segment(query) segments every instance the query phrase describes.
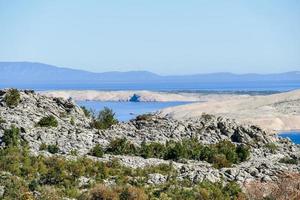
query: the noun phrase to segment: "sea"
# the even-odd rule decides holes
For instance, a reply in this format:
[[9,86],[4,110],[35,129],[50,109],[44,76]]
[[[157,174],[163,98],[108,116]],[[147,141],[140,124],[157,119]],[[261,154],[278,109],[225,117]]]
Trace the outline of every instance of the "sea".
[[159,110],[164,108],[182,105],[192,102],[126,102],[96,101],[78,101],[77,104],[81,106],[85,106],[86,108],[90,109],[96,113],[105,108],[106,107],[112,109],[115,114],[115,117],[120,121],[129,121],[129,120],[134,118],[139,115],[144,114],[157,112]]
[[278,135],[282,137],[285,138],[289,138],[296,144],[300,144],[300,130],[295,130],[297,131],[282,132]]
[[[32,85],[23,85],[13,86],[21,89],[33,89],[38,91],[53,90],[104,90],[108,91],[125,90],[140,90],[181,92],[206,93],[222,93],[241,94],[260,95],[271,94],[293,90],[300,89],[300,81],[267,81],[265,82],[247,82],[239,83],[235,82],[222,84],[216,83],[170,83],[166,84],[158,83],[146,83],[142,84],[130,83],[113,83],[91,84],[64,84],[38,85],[34,84]],[[164,108],[186,104],[191,102],[111,102],[89,101],[78,101],[78,105],[84,106],[95,111],[96,112],[101,110],[105,107],[111,108],[116,113],[116,118],[120,121],[128,121],[134,118],[138,115],[146,113],[152,113]],[[288,137],[297,144],[300,144],[300,131],[294,131],[290,132],[279,133],[281,137]],[[4,85],[0,83],[0,88],[14,87],[9,85]]]

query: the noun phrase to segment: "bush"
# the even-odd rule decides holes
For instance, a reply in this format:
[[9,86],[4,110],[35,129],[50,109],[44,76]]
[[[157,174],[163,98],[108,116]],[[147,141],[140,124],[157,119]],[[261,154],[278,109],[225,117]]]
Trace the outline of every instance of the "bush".
[[136,187],[125,187],[127,188],[123,188],[119,195],[119,200],[144,200],[148,199],[147,195],[145,194],[144,190],[141,189]]
[[47,144],[43,143],[42,143],[39,148],[40,152],[41,151],[47,150],[47,146],[48,148]]
[[97,157],[103,157],[104,152],[103,149],[100,144],[97,144],[97,145],[93,147],[89,153],[91,155]]
[[108,147],[105,152],[120,155],[128,154],[133,155],[141,156],[144,158],[162,158],[166,160],[172,160],[177,161],[181,159],[203,160],[213,164],[215,168],[230,167],[233,163],[235,164],[247,160],[250,155],[250,148],[245,145],[240,145],[236,146],[229,141],[221,141],[218,143],[204,146],[195,139],[186,139],[180,142],[173,141],[169,141],[165,144],[154,142],[147,143],[142,141],[141,147],[137,147],[130,142],[125,138],[120,138],[111,141]]
[[239,160],[239,162],[243,162],[245,161],[249,158],[250,154],[250,148],[248,146],[244,145],[238,145],[236,149],[236,152],[238,156]]
[[226,158],[226,155],[222,154],[215,154],[217,155],[213,155],[212,160],[211,158],[214,167],[218,169],[225,167],[229,167],[231,166],[231,162]]
[[73,117],[72,117],[70,121],[70,124],[74,126],[75,125],[75,121]]
[[[203,182],[195,183],[185,179],[181,181],[176,180],[175,176],[177,171],[173,168],[171,164],[163,164],[134,169],[122,166],[117,160],[112,160],[108,162],[102,162],[94,161],[85,157],[77,157],[77,159],[68,159],[59,155],[47,157],[30,155],[27,148],[22,146],[11,146],[7,148],[0,149],[0,180],[0,185],[5,187],[4,199],[32,199],[32,191],[36,191],[37,199],[57,199],[72,198],[85,200],[94,199],[142,199],[200,199],[229,200],[238,198],[240,188],[233,183],[226,185],[219,183]],[[161,185],[152,185],[147,188],[148,174],[159,173],[168,177],[165,184]],[[96,182],[93,184],[80,187],[78,184],[82,175]],[[106,181],[112,179],[116,182],[116,186],[105,186],[101,184],[105,178]],[[4,171],[9,175],[4,175]]]
[[45,185],[47,186],[43,186],[40,188],[39,189],[40,194],[39,199],[44,200],[61,200],[63,196],[61,191],[60,191],[54,187],[53,186],[49,186]]
[[83,111],[85,116],[89,118],[90,117],[92,116],[92,111],[87,109],[85,106],[81,106],[81,108]]
[[98,118],[94,118],[91,125],[93,128],[100,129],[105,129],[109,128],[113,125],[119,122],[115,119],[115,113],[110,109],[106,107],[101,111],[100,111],[97,117]]
[[180,142],[168,141],[166,144],[166,148],[164,156],[164,159],[170,160],[174,160],[177,161],[182,158],[186,158],[186,150],[182,144]]
[[117,193],[110,188],[106,186],[101,184],[102,185],[97,185],[93,188],[92,188],[87,196],[83,197],[79,198],[81,199],[92,200],[117,200]]
[[2,138],[2,140],[5,144],[7,146],[18,146],[20,142],[20,132],[19,128],[18,128],[13,125],[12,125],[10,129],[8,129],[4,130],[4,134]]
[[58,122],[54,116],[53,115],[49,115],[51,116],[44,117],[41,119],[40,120],[38,123],[39,126],[44,127],[56,127],[58,126]]
[[282,158],[278,161],[281,163],[289,164],[293,164],[297,165],[298,164],[298,160],[295,158],[283,157],[285,158]]
[[265,146],[270,152],[271,153],[273,154],[276,153],[276,152],[278,148],[276,144],[274,143],[267,143]]
[[106,150],[107,153],[109,153],[117,155],[124,155],[128,154],[132,155],[133,154],[137,154],[137,150],[135,146],[125,138],[118,138],[113,140],[112,140],[108,146]]
[[21,100],[19,91],[16,89],[9,89],[6,94],[4,98],[4,100],[7,106],[11,108],[15,107],[19,104],[20,100]]
[[7,122],[3,119],[2,118],[1,116],[0,119],[0,124]]
[[54,154],[59,152],[59,147],[56,145],[48,145],[47,148],[48,152]]
[[140,153],[138,154],[144,158],[163,158],[165,153],[165,146],[163,144],[155,142],[151,142],[150,144],[146,144],[146,142],[142,142],[139,152]]

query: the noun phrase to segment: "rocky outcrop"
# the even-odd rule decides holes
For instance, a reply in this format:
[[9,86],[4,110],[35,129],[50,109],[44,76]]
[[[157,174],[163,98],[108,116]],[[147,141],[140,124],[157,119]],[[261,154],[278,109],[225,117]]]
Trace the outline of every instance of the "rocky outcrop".
[[[14,125],[20,128],[22,138],[27,141],[33,153],[37,154],[41,153],[40,148],[41,144],[56,144],[60,149],[59,154],[67,156],[75,150],[80,155],[84,155],[88,153],[91,148],[98,144],[106,146],[111,139],[124,137],[137,145],[144,141],[148,142],[153,141],[164,143],[169,140],[174,140],[179,141],[185,138],[197,138],[202,144],[211,144],[216,143],[222,140],[229,140],[237,144],[246,144],[251,146],[251,155],[249,160],[229,168],[216,169],[209,163],[202,161],[195,161],[187,160],[180,162],[172,162],[172,164],[178,172],[178,179],[182,179],[187,178],[193,181],[197,181],[207,179],[214,182],[222,180],[227,181],[237,181],[241,184],[248,181],[256,180],[265,181],[276,180],[278,175],[287,171],[299,173],[300,165],[279,163],[279,159],[286,157],[295,158],[300,158],[300,152],[299,147],[288,140],[273,136],[256,126],[239,124],[233,120],[228,119],[205,114],[196,119],[190,120],[177,120],[169,118],[160,117],[156,115],[147,115],[141,116],[129,122],[117,124],[106,130],[97,130],[90,127],[91,118],[86,117],[82,109],[75,104],[71,99],[67,100],[53,97],[48,97],[29,91],[21,91],[21,100],[18,106],[10,109],[5,103],[4,98],[6,91],[1,89],[0,94],[0,117],[6,121],[0,124],[0,139],[5,130]],[[92,158],[98,160],[106,161],[118,158],[125,165],[132,168],[143,167],[151,165],[168,164],[170,161],[153,158],[149,159],[133,156],[120,156],[106,155],[102,158]],[[58,122],[58,127],[41,127],[37,126],[38,121],[42,118],[53,114]],[[149,184],[154,184],[161,183],[165,180],[164,176],[157,174],[153,174],[149,176]],[[276,152],[272,152],[266,146],[271,143],[275,143],[277,147]],[[0,140],[1,146],[6,145]]]

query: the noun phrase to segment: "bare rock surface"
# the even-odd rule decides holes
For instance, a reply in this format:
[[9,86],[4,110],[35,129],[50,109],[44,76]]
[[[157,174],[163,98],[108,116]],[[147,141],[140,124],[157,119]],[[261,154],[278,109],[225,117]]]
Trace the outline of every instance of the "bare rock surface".
[[183,119],[198,118],[204,113],[208,113],[228,118],[235,119],[244,124],[255,124],[271,132],[276,132],[282,130],[300,130],[300,90],[293,91],[269,95],[251,96],[243,98],[226,100],[227,99],[216,101],[209,101],[202,103],[195,103],[163,109],[160,113],[161,116],[166,116],[178,119]]
[[[73,101],[55,97],[48,97],[29,91],[21,91],[21,101],[18,106],[11,108],[5,105],[4,97],[7,91],[3,90],[0,93],[0,117],[6,121],[0,124],[0,145],[5,145],[1,139],[5,130],[14,125],[20,128],[21,132],[21,137],[28,142],[33,154],[37,154],[44,153],[39,150],[41,144],[54,144],[58,146],[60,150],[59,154],[69,157],[72,151],[76,150],[79,155],[86,155],[96,144],[100,144],[105,147],[111,139],[124,137],[139,146],[143,141],[149,142],[154,141],[163,143],[170,140],[174,140],[179,141],[185,138],[197,138],[202,144],[213,144],[223,140],[228,140],[236,144],[248,144],[251,148],[251,155],[249,160],[232,166],[233,167],[219,169],[213,168],[211,164],[203,161],[186,160],[178,162],[171,162],[178,173],[178,179],[182,179],[187,178],[193,181],[206,180],[215,181],[236,181],[242,184],[248,181],[257,180],[263,181],[276,180],[279,175],[287,171],[299,173],[300,168],[299,164],[285,164],[278,161],[285,157],[300,159],[300,151],[299,147],[288,140],[269,134],[257,126],[240,124],[233,120],[206,114],[193,119],[182,119],[180,120],[153,115],[145,115],[129,122],[117,124],[106,130],[97,130],[90,127],[91,118],[86,117],[81,108],[76,105]],[[103,158],[92,157],[92,159],[103,161],[108,161],[117,158],[123,165],[134,168],[150,166],[161,164],[169,164],[170,161],[155,158],[145,159],[141,157],[124,155],[104,155]],[[58,122],[58,127],[40,127],[36,124],[41,118],[50,115],[54,115]],[[154,184],[163,182],[165,177],[158,174],[149,175],[149,183]],[[274,143],[277,147],[276,152],[272,152],[265,146],[270,143]],[[83,184],[87,181],[83,178]]]

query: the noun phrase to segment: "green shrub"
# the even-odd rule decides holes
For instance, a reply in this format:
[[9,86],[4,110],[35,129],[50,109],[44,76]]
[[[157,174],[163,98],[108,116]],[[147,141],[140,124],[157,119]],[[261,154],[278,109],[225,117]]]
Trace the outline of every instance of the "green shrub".
[[78,151],[76,149],[72,149],[70,152],[70,155],[75,156],[79,155],[78,154]]
[[92,111],[87,109],[85,106],[81,106],[81,108],[83,111],[85,116],[89,118],[90,117],[92,116]]
[[7,122],[3,119],[2,118],[1,116],[0,119],[0,124]]
[[238,145],[236,148],[236,152],[239,159],[239,162],[243,162],[247,160],[249,158],[250,154],[250,148],[248,146],[244,145]]
[[113,125],[119,122],[115,118],[115,113],[110,109],[106,107],[101,111],[100,111],[97,117],[98,118],[94,118],[91,124],[92,127],[98,129],[105,129],[109,128]]
[[39,148],[40,152],[41,151],[47,150],[47,146],[48,147],[46,143],[42,143]]
[[270,152],[271,153],[273,154],[276,153],[276,152],[278,148],[276,144],[274,143],[268,143],[265,145],[265,149],[266,147]]
[[4,134],[2,138],[2,140],[5,144],[7,146],[18,146],[20,142],[20,132],[19,128],[18,128],[13,125],[12,125],[10,129],[8,129],[4,130]]
[[54,116],[53,115],[49,115],[51,116],[44,117],[41,119],[40,120],[38,123],[39,126],[44,127],[56,127],[58,126],[58,122]]
[[70,121],[70,124],[74,126],[75,125],[75,121],[73,117],[72,117]]
[[218,149],[218,153],[221,154],[225,155],[226,159],[231,163],[237,163],[238,161],[238,156],[236,152],[236,147],[233,143],[229,141],[224,140],[216,144],[216,148]]
[[89,154],[96,157],[103,157],[104,152],[103,149],[100,144],[95,145],[90,151]]
[[21,100],[19,91],[16,89],[9,89],[6,93],[6,94],[4,98],[4,100],[7,106],[11,108],[15,107],[19,104],[20,100]]
[[108,147],[105,152],[118,155],[125,155],[127,154],[141,156],[144,158],[162,158],[166,160],[172,160],[177,161],[181,159],[203,160],[213,164],[215,168],[230,167],[233,163],[235,164],[247,160],[250,155],[250,148],[245,145],[235,145],[229,141],[221,141],[216,144],[207,145],[203,145],[195,139],[186,139],[182,141],[169,141],[165,144],[154,142],[147,143],[143,141],[140,147],[134,145],[125,138],[120,138],[111,141]]
[[281,158],[279,161],[280,163],[293,164],[297,165],[298,164],[298,160],[295,158],[283,157],[285,158]]
[[211,159],[212,162],[214,167],[218,169],[225,167],[229,167],[231,166],[231,162],[226,158],[226,155],[222,154],[215,154],[217,155],[213,155],[213,157]]
[[176,161],[183,158],[186,158],[186,151],[185,147],[179,142],[169,141],[166,144],[166,148],[164,156],[164,159],[169,160],[174,160]]
[[139,155],[143,157],[144,158],[163,158],[165,153],[165,146],[163,144],[155,142],[152,142],[148,144],[145,143],[147,142],[142,142],[139,152]]
[[[207,181],[195,183],[185,179],[181,181],[175,179],[176,171],[171,164],[161,164],[157,166],[150,166],[134,169],[122,166],[116,159],[108,162],[102,162],[94,161],[86,157],[78,157],[75,159],[66,159],[65,157],[57,155],[48,157],[38,156],[31,156],[27,148],[22,146],[11,146],[7,148],[0,149],[0,180],[0,185],[5,187],[4,199],[33,199],[32,191],[37,191],[37,199],[61,199],[65,198],[86,199],[174,199],[188,199],[193,200],[197,199],[212,200],[236,200],[241,195],[239,186],[233,182],[226,185],[221,183],[212,183]],[[148,174],[152,173],[159,173],[168,177],[165,184],[147,186]],[[79,188],[78,184],[82,175],[94,181],[96,183]],[[106,186],[102,185],[104,179],[108,180],[112,178],[116,181],[116,186]],[[6,177],[2,173],[3,171],[8,172]]]
[[137,154],[137,150],[135,146],[125,138],[119,138],[112,140],[108,146],[106,150],[107,153],[109,153],[117,155],[124,155],[131,154],[129,155]]
[[58,146],[53,144],[54,145],[48,145],[47,148],[48,152],[54,154],[59,152],[59,147]]
[[119,200],[147,200],[148,198],[143,189],[135,187],[126,187],[122,189],[119,195]]
[[102,185],[97,185],[89,191],[89,193],[85,196],[80,198],[80,199],[91,200],[117,200],[117,193],[110,188],[106,186],[101,184]]

